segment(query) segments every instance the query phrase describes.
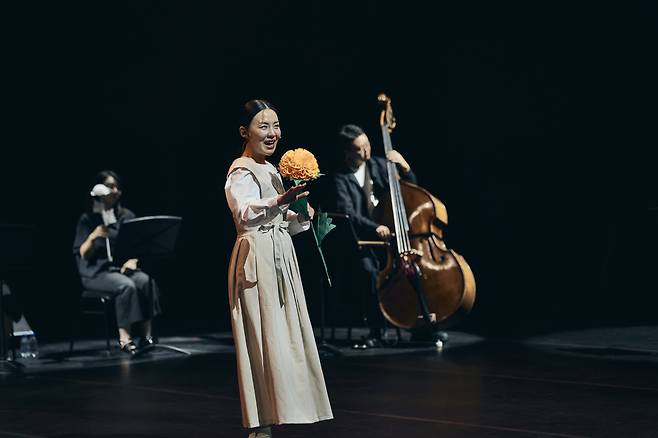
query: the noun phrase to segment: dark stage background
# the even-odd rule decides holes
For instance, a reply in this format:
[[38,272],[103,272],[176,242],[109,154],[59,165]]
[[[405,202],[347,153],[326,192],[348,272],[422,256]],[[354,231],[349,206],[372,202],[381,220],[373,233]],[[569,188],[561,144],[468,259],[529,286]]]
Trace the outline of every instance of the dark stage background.
[[[655,146],[655,6],[625,5],[616,9],[568,4],[488,6],[368,1],[339,3],[177,2],[35,4],[4,12],[7,27],[5,73],[6,136],[0,157],[1,198],[0,223],[28,223],[37,226],[35,269],[9,276],[35,330],[44,339],[64,338],[80,292],[70,252],[76,220],[87,202],[92,178],[101,168],[115,169],[125,184],[123,203],[139,215],[168,214],[183,216],[184,226],[176,259],[156,269],[166,309],[159,325],[162,335],[229,329],[225,271],[235,234],[223,193],[226,170],[240,148],[236,118],[240,104],[251,98],[267,98],[278,106],[284,137],[274,161],[288,148],[305,146],[316,154],[324,171],[331,173],[339,156],[334,136],[342,123],[354,122],[366,127],[376,154],[381,154],[376,95],[384,91],[392,98],[398,122],[392,140],[416,170],[420,184],[446,203],[451,222],[446,235],[448,245],[467,257],[479,286],[474,311],[458,328],[486,333],[527,333],[584,326],[657,323],[658,288],[654,273],[658,218],[655,170],[648,151]],[[307,294],[316,324],[318,320],[317,262],[306,235],[296,240],[308,280]],[[352,314],[360,299],[343,290],[335,293],[343,315]],[[326,177],[314,186],[314,204],[327,204]]]

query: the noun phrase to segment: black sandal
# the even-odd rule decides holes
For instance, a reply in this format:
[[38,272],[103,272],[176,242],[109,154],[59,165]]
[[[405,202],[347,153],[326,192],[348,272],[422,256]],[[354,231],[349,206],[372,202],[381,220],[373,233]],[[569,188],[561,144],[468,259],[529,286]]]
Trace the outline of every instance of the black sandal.
[[120,351],[131,355],[135,355],[137,352],[137,347],[135,343],[131,340],[123,344],[120,342]]
[[145,336],[140,339],[139,346],[140,349],[145,349],[145,348],[154,346],[157,343],[153,337],[149,335],[150,336]]

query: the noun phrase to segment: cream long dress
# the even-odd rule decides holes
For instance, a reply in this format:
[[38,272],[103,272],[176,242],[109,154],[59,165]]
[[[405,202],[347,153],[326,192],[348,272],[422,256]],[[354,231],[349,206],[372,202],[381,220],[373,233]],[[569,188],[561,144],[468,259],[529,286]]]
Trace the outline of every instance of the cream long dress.
[[243,424],[247,428],[290,423],[310,423],[333,418],[312,328],[307,309],[296,256],[290,235],[308,229],[310,224],[299,221],[296,214],[283,206],[276,206],[277,196],[285,191],[280,176],[272,163],[259,164],[247,156],[235,160],[229,170],[225,187],[226,198],[236,226],[237,238],[231,258],[228,276],[229,300],[236,354]]

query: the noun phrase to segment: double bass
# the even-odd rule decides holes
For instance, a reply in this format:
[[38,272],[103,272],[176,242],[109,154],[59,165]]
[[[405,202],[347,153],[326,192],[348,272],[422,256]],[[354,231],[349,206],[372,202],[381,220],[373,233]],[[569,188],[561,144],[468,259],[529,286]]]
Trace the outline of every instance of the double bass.
[[[393,232],[392,240],[387,247],[387,262],[378,275],[377,288],[380,308],[385,318],[394,326],[431,336],[434,341],[440,330],[453,324],[470,312],[474,304],[476,288],[474,275],[465,259],[455,251],[448,248],[444,240],[444,230],[448,223],[446,206],[437,198],[420,186],[400,180],[395,162],[387,161],[387,169],[390,193],[377,207],[373,213],[375,222],[388,226]],[[396,125],[390,98],[381,93],[377,98],[383,106],[380,116],[380,124],[386,153],[392,150],[391,134]]]

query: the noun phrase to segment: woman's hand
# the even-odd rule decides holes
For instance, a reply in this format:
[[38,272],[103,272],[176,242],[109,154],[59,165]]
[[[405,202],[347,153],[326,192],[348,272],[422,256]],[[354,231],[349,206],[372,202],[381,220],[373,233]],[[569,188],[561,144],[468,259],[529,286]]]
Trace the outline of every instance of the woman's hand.
[[88,238],[91,242],[97,238],[104,238],[108,236],[108,229],[106,226],[102,225],[98,225],[92,232],[88,237]]
[[309,203],[308,206],[308,219],[311,220],[315,217],[314,216],[315,211]]
[[279,206],[292,203],[297,200],[307,197],[309,193],[308,191],[304,191],[305,189],[305,184],[303,184],[292,187],[283,194],[277,198],[277,205]]
[[86,240],[82,244],[79,251],[80,255],[85,259],[92,249],[94,240],[98,238],[104,238],[108,236],[108,228],[103,225],[98,225],[88,236]]
[[128,259],[123,265],[120,270],[122,274],[126,273],[128,271],[133,271],[137,270],[137,265],[138,259]]

